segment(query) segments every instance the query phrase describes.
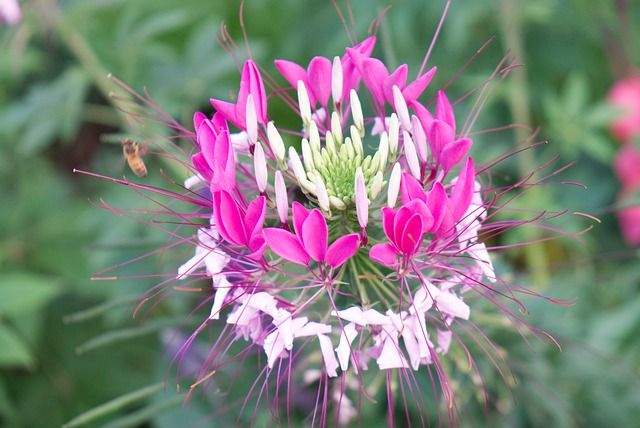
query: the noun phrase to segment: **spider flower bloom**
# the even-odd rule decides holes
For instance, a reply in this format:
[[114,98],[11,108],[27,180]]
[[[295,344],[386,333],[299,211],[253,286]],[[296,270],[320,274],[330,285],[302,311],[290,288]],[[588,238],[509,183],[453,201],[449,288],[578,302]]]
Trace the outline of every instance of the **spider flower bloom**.
[[[385,381],[389,413],[393,413],[395,399],[406,401],[408,388],[417,405],[423,399],[420,390],[424,380],[439,385],[450,409],[454,408],[454,391],[445,368],[461,364],[443,364],[450,350],[471,356],[465,338],[477,344],[473,297],[494,303],[515,323],[520,318],[497,300],[497,296],[512,296],[512,291],[493,269],[492,251],[483,241],[484,236],[516,224],[503,221],[490,223],[493,205],[486,201],[486,171],[477,167],[469,152],[473,144],[468,131],[458,129],[455,110],[444,91],[428,87],[437,72],[435,66],[411,81],[407,64],[390,72],[382,61],[372,56],[376,37],[370,37],[329,59],[317,56],[303,66],[284,59],[274,61],[285,87],[272,88],[276,80],[250,59],[243,66],[236,101],[212,99],[213,112],[194,114],[192,135],[195,153],[191,158],[192,177],[184,182],[189,193],[181,196],[183,201],[197,205],[197,217],[209,220],[194,230],[195,254],[177,269],[176,282],[207,280],[212,284],[206,288],[212,309],[206,319],[180,352],[185,352],[197,334],[214,324],[219,326],[197,384],[204,382],[211,374],[242,367],[242,373],[255,372],[256,380],[241,408],[269,397],[275,407],[291,406],[290,391],[318,384],[312,423],[331,424],[327,411],[343,422],[353,416],[358,387],[366,398],[386,393],[377,389]],[[298,130],[282,126],[292,119],[268,116],[270,102],[278,96],[298,119]]]

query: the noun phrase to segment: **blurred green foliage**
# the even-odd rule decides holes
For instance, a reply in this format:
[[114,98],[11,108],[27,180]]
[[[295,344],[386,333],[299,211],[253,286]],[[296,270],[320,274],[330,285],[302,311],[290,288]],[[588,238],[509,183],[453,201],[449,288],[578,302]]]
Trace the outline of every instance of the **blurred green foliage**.
[[[221,398],[214,393],[195,397],[189,405],[181,406],[183,397],[156,385],[165,377],[171,354],[166,351],[168,327],[178,322],[185,333],[191,331],[193,321],[183,319],[193,303],[173,296],[149,313],[130,319],[140,295],[158,282],[151,277],[117,281],[89,281],[91,274],[154,249],[166,240],[162,233],[97,208],[100,197],[117,207],[145,209],[153,203],[113,183],[71,174],[74,167],[118,177],[125,172],[119,146],[102,142],[106,134],[130,132],[108,93],[117,87],[105,77],[110,71],[138,91],[146,87],[160,106],[188,127],[194,110],[208,109],[209,96],[227,97],[238,81],[235,63],[214,40],[223,21],[236,42],[242,43],[237,2],[203,2],[199,0],[24,0],[22,24],[0,29],[0,324],[0,425],[13,427],[58,426],[93,408],[69,426],[102,423],[112,427],[139,426],[169,427],[207,424]],[[527,321],[554,334],[563,348],[526,341],[509,329],[487,319],[487,332],[503,351],[518,381],[507,387],[486,358],[478,357],[490,399],[486,410],[476,398],[477,386],[469,376],[458,379],[464,426],[635,426],[640,418],[640,341],[640,256],[622,243],[613,214],[617,185],[610,166],[616,146],[607,133],[607,124],[617,114],[602,102],[607,90],[628,64],[640,64],[633,42],[640,40],[640,5],[631,1],[549,0],[515,2],[514,14],[505,17],[504,1],[454,1],[431,61],[440,68],[432,88],[443,86],[485,41],[497,36],[448,90],[457,97],[483,82],[511,44],[504,26],[517,19],[526,73],[531,126],[541,126],[540,137],[552,141],[528,160],[530,169],[558,154],[559,166],[576,160],[578,164],[553,181],[578,181],[588,187],[548,186],[525,206],[593,213],[603,220],[586,236],[538,245],[548,271],[548,284],[537,284],[538,290],[556,297],[577,299],[572,307],[563,308],[538,299],[528,299]],[[305,62],[313,55],[338,55],[349,42],[330,2],[250,0],[245,3],[245,20],[253,56],[272,73],[271,59],[279,57]],[[392,66],[405,61],[416,72],[439,19],[444,3],[403,0],[379,2],[352,1],[356,34],[363,37],[371,20],[388,4],[392,6],[380,28],[377,52]],[[474,129],[480,130],[514,122],[509,93],[518,89],[507,81],[498,85]],[[477,155],[486,161],[515,148],[518,134],[510,130],[476,136]],[[146,260],[120,270],[118,275],[167,272],[188,253]],[[505,252],[496,263],[517,282],[529,283],[524,254],[514,250]],[[515,160],[501,164],[499,174],[514,180],[521,172]],[[574,232],[593,222],[573,216],[560,226]],[[362,419],[372,426],[384,419],[374,407]],[[150,159],[150,170],[166,167],[160,160]],[[160,174],[151,174],[148,182],[162,185]],[[505,244],[523,237],[513,233],[504,237]],[[270,420],[266,414],[257,418],[257,425]],[[461,103],[462,115],[471,103]]]

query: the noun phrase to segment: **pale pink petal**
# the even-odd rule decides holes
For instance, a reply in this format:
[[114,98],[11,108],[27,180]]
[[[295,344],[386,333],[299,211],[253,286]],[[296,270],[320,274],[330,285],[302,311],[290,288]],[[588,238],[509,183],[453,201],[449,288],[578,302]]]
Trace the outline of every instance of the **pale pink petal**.
[[366,321],[364,318],[363,312],[361,308],[355,306],[342,310],[337,311],[332,311],[332,315],[336,316],[342,319],[356,324],[360,326],[366,326]]
[[267,357],[267,362],[270,369],[274,366],[275,362],[280,358],[285,350],[285,344],[282,335],[279,330],[275,330],[266,337],[264,341],[263,347]]
[[421,358],[420,353],[418,342],[416,338],[410,328],[403,328],[401,333],[405,346],[409,360],[413,369],[418,370],[420,363]]
[[335,349],[340,366],[342,371],[346,371],[348,368],[351,352],[351,345],[358,334],[355,325],[352,321],[344,326],[343,330],[341,334],[339,344]]
[[311,61],[308,67],[308,82],[314,95],[316,100],[323,106],[326,106],[331,93],[331,81],[332,65],[330,60],[324,57],[316,56]]
[[380,354],[376,361],[380,369],[384,370],[396,368],[408,368],[407,362],[400,349],[396,339],[387,336],[384,341],[382,349]]
[[369,254],[369,258],[381,264],[391,267],[396,266],[398,263],[397,259],[398,251],[392,244],[386,243],[377,243],[370,249]]
[[381,313],[374,309],[368,309],[363,312],[363,317],[367,325],[385,325],[390,323],[389,318]]
[[330,338],[324,334],[320,334],[318,337],[320,344],[321,351],[326,370],[329,377],[337,377],[337,372],[336,370],[339,365],[334,352],[332,343]]
[[434,120],[432,115],[429,110],[417,101],[413,101],[409,104],[414,110],[415,114],[418,118],[426,134],[430,136],[431,130]]
[[354,233],[340,237],[331,245],[327,251],[326,258],[326,263],[335,268],[339,267],[355,254],[358,250],[359,246],[359,235]]
[[309,322],[301,328],[294,331],[295,338],[317,335],[327,334],[331,333],[332,329],[330,325],[322,323],[314,322]]
[[437,351],[443,353],[447,353],[451,343],[452,339],[452,331],[448,330],[437,329],[437,336],[438,346]]
[[450,316],[461,318],[467,320],[469,319],[470,309],[468,305],[462,301],[459,297],[452,293],[448,292],[440,292],[436,298],[436,303],[439,310],[446,314]]
[[402,93],[408,105],[412,101],[417,100],[429,84],[438,69],[434,66],[429,70],[417,79],[405,87]]
[[231,290],[232,284],[228,282],[228,281],[224,275],[219,278],[214,280],[213,286],[215,290],[214,301],[211,310],[210,314],[209,319],[219,319],[220,312],[222,308],[225,299],[228,294]]
[[302,265],[308,265],[310,259],[309,255],[302,246],[296,236],[285,230],[277,228],[267,228],[263,231],[268,246],[273,251],[280,256],[292,262]]
[[308,217],[303,223],[302,230],[301,240],[307,253],[317,262],[324,262],[327,251],[327,247],[328,233],[326,221],[320,210],[316,208],[312,210]]

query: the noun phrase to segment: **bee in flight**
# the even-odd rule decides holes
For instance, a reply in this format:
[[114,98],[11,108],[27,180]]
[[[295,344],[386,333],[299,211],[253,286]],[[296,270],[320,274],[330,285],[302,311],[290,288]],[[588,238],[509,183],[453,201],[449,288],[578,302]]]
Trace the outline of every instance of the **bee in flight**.
[[144,177],[147,173],[147,169],[142,157],[144,149],[138,142],[130,139],[125,139],[122,141],[123,153],[131,170],[139,177]]

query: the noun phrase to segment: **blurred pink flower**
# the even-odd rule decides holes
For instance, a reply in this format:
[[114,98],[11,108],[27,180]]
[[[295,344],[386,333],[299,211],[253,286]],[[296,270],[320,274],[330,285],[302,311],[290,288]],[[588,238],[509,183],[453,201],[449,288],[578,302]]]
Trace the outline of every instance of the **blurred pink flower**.
[[[620,209],[617,213],[619,223],[623,238],[629,246],[640,246],[640,204],[637,199],[640,199],[640,187],[633,190],[623,190],[619,195],[618,199],[619,203],[632,206]],[[628,204],[632,200],[636,200],[635,204]]]
[[640,186],[640,151],[633,143],[627,143],[621,147],[616,156],[614,164],[615,171],[624,188],[634,188]]
[[622,143],[627,142],[635,136],[640,136],[640,74],[636,74],[619,81],[612,87],[608,95],[608,99],[611,104],[624,110],[620,117],[611,123],[611,133]]
[[20,7],[17,0],[0,0],[0,24],[5,23],[9,25],[15,25],[21,20],[22,16]]

